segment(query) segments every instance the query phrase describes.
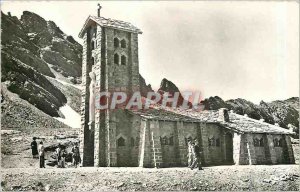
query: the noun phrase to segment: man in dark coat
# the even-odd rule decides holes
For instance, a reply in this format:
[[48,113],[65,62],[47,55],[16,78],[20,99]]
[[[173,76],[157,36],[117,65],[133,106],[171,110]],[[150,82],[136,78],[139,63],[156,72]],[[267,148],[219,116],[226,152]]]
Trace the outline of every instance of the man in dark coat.
[[198,168],[199,170],[203,170],[201,163],[201,154],[202,156],[201,150],[199,146],[198,141],[196,138],[194,142],[192,145],[193,158],[193,162],[191,166],[192,171],[194,168]]
[[38,146],[36,141],[36,137],[33,137],[33,141],[31,143],[32,154],[33,158],[38,158]]
[[81,161],[80,157],[79,148],[77,143],[75,143],[75,147],[74,145],[72,149],[72,153],[73,163],[76,168]]

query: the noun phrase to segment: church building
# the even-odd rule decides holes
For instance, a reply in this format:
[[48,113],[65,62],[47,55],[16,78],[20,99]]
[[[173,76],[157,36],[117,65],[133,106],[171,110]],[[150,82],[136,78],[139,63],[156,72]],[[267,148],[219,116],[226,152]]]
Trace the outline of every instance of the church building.
[[177,110],[159,106],[146,110],[127,110],[123,109],[107,110],[95,110],[96,104],[95,98],[102,92],[109,91],[121,91],[131,94],[140,89],[139,80],[138,35],[142,34],[141,30],[127,22],[101,17],[99,7],[97,16],[89,16],[86,21],[79,35],[83,40],[82,84],[84,88],[82,92],[82,105],[81,109],[82,121],[80,133],[80,149],[83,166],[108,167],[162,167],[187,166],[187,142],[189,138],[198,140],[203,153],[202,164],[207,165],[213,165],[234,164],[238,165],[251,164],[273,164],[294,163],[294,156],[290,138],[294,133],[290,130],[239,115],[225,109],[197,112],[190,110]]

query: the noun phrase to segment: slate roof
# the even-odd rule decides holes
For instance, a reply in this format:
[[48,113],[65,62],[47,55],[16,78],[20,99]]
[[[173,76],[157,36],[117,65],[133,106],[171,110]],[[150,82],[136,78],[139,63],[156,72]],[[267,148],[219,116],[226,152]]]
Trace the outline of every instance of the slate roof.
[[220,125],[235,132],[244,133],[258,133],[281,134],[295,134],[287,129],[264,122],[240,115],[233,112],[229,112],[229,122],[223,122],[218,119],[219,114],[219,110],[206,110],[199,112],[188,110],[173,109],[169,108],[156,107],[148,110],[133,111],[133,113],[142,117],[143,118],[155,120],[175,121],[194,122],[215,123]]
[[130,32],[135,33],[141,34],[142,32],[140,29],[131,24],[131,23],[119,20],[117,20],[109,18],[99,17],[93,16],[89,16],[86,21],[80,33],[79,32],[79,37],[82,37],[85,30],[89,25],[91,21],[93,21],[100,25],[100,26],[110,28],[126,31]]

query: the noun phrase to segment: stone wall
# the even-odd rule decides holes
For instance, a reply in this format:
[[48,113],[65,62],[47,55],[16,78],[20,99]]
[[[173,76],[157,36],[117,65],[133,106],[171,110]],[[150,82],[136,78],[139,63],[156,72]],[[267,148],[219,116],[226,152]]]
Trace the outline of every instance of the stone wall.
[[91,55],[90,44],[91,38],[90,29],[88,29],[83,38],[84,43],[83,44],[83,55],[82,60],[83,58],[82,67],[82,84],[84,88],[82,91],[81,117],[81,121],[80,142],[80,149],[82,161],[82,165],[85,166],[93,166],[94,152],[94,134],[93,130],[91,130],[88,124],[89,122],[89,89],[90,79],[88,74],[92,69],[90,57],[91,59]]
[[[293,159],[294,159],[292,148],[289,142],[290,137],[285,135],[269,134],[259,134],[249,133],[245,134],[242,134],[240,138],[240,147],[236,141],[235,149],[240,148],[239,157],[237,151],[235,153],[235,163],[241,165],[248,164],[252,165],[253,164],[277,164],[290,163],[294,163]],[[280,144],[275,145],[274,140],[281,140]],[[233,140],[238,140],[237,137]]]

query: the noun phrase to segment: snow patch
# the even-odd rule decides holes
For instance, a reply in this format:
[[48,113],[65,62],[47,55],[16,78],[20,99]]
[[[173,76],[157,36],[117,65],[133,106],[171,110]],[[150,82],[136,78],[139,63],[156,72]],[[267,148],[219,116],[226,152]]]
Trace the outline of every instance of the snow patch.
[[57,120],[60,121],[65,124],[73,128],[80,128],[81,126],[81,118],[80,114],[73,110],[70,106],[66,104],[67,105],[63,105],[65,106],[60,107],[59,111],[63,114],[65,118],[57,117],[53,117]]

